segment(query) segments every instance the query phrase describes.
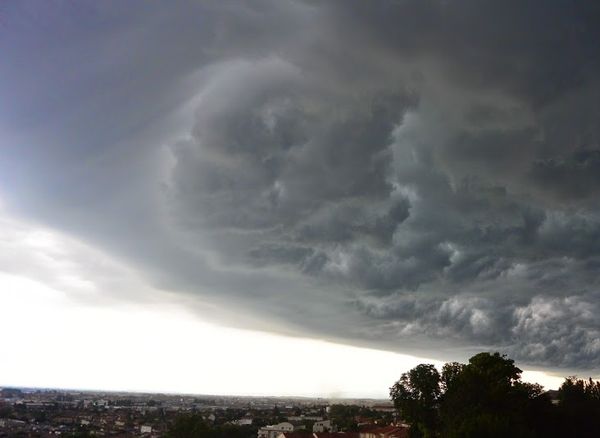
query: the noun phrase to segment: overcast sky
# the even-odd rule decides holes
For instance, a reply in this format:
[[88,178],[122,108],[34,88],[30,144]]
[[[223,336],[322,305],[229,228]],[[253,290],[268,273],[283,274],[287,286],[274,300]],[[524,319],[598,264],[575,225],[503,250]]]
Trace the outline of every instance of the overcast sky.
[[[560,375],[595,375],[600,365],[600,101],[600,3],[591,1],[468,0],[310,1],[291,0],[178,2],[114,1],[6,1],[0,3],[0,300],[0,326],[18,352],[0,366],[0,384],[58,385],[136,389],[248,393],[383,394],[398,375],[423,358],[432,361],[462,360],[483,349],[506,353],[525,369]],[[114,369],[112,382],[91,372],[66,380],[22,366],[40,352],[57,364],[110,363],[112,344],[115,357],[139,357],[156,374],[178,373],[183,381],[134,382]],[[276,360],[286,356],[313,386],[283,386],[260,366],[246,371],[257,379],[231,386],[250,360]],[[361,386],[342,388],[334,371],[351,362],[353,371],[368,373],[366,364],[395,364],[379,375],[393,381],[362,380]],[[329,371],[313,366],[315,358],[329,357]],[[221,376],[201,384],[197,371]],[[201,364],[180,370],[176,363]],[[219,358],[231,368],[214,367]]]

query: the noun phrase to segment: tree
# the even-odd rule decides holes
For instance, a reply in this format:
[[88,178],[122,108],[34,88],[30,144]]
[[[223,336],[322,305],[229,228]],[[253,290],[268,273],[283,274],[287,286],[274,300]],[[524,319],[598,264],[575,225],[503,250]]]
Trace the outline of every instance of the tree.
[[449,367],[448,373],[449,379],[441,407],[441,418],[445,437],[503,437],[509,434],[513,437],[534,437],[526,413],[529,401],[539,395],[537,386],[520,383],[521,370],[515,366],[514,361],[498,353],[486,353],[478,353],[470,359],[468,364],[461,367]]
[[390,388],[390,396],[396,408],[400,413],[401,417],[412,425],[411,434],[415,436],[430,437],[438,436],[439,416],[438,405],[442,391],[440,375],[436,368],[431,364],[421,364],[407,372],[402,374],[401,378]]
[[[469,438],[490,438],[499,437],[524,438],[556,436],[556,415],[552,415],[556,410],[540,385],[526,383],[521,381],[521,371],[512,360],[503,355],[485,352],[473,356],[467,365],[455,362],[444,364],[440,375],[433,365],[422,364],[403,374],[401,378],[390,390],[390,395],[403,419],[411,424],[411,435],[420,437]],[[600,386],[597,390],[587,392],[597,394],[600,400]]]
[[212,438],[214,435],[209,427],[200,415],[184,415],[177,418],[175,422],[166,435],[167,438]]
[[356,431],[358,427],[355,420],[355,416],[359,414],[359,407],[350,405],[335,404],[330,407],[329,416],[333,423],[339,427],[343,431]]
[[164,436],[167,438],[252,438],[256,437],[257,430],[255,426],[239,426],[228,424],[217,425],[211,426],[205,422],[201,415],[197,414],[180,415]]
[[462,372],[465,366],[464,364],[456,362],[445,363],[442,369],[441,379],[441,383],[442,391],[446,392],[456,379]]
[[572,376],[565,379],[558,392],[559,407],[560,413],[563,419],[564,429],[564,435],[569,436],[575,436],[583,438],[597,436],[600,425],[600,382],[594,382],[591,378],[586,381]]

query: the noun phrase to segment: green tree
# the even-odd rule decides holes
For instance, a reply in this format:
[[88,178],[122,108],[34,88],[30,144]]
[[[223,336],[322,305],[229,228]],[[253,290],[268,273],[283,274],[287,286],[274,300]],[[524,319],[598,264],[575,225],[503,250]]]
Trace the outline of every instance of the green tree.
[[479,353],[471,358],[468,364],[461,367],[453,366],[448,371],[447,387],[442,399],[440,410],[444,436],[449,438],[504,437],[509,434],[514,438],[535,436],[535,429],[528,414],[534,400],[541,396],[541,387],[524,383],[520,381],[522,371],[515,365],[513,360],[497,353]]
[[[390,390],[390,395],[403,420],[411,424],[411,435],[418,437],[471,438],[503,438],[509,435],[514,438],[554,437],[559,429],[555,408],[541,386],[522,382],[521,371],[512,360],[503,355],[484,352],[473,356],[467,364],[453,362],[444,365],[440,375],[433,365],[422,364],[403,374]],[[600,400],[600,386],[587,390],[589,394],[597,394]],[[582,389],[585,385],[577,384]]]
[[200,415],[184,415],[178,417],[165,436],[168,438],[213,438],[215,435]]
[[455,380],[462,372],[465,366],[464,364],[456,362],[445,363],[442,369],[441,378],[441,386],[444,393],[451,386]]
[[359,407],[349,405],[335,404],[330,407],[329,416],[333,423],[338,426],[341,431],[356,431],[358,428],[357,424],[355,420],[355,416],[359,414]]
[[400,379],[390,388],[390,396],[396,408],[400,412],[401,418],[412,425],[411,436],[434,437],[438,435],[439,421],[439,412],[438,407],[442,391],[440,374],[433,364],[421,364],[402,375]]
[[560,414],[563,419],[563,434],[566,436],[575,436],[584,438],[597,436],[600,429],[600,382],[594,382],[591,378],[586,381],[572,376],[565,379],[558,392],[559,408]]
[[255,438],[257,433],[257,427],[253,426],[239,426],[226,424],[211,426],[205,422],[201,415],[197,414],[190,414],[177,417],[175,421],[164,436],[167,438]]

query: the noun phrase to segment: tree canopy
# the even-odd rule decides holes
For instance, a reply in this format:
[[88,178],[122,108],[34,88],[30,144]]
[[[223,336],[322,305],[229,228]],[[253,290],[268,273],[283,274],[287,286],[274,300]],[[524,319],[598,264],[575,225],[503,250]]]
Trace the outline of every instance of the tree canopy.
[[553,404],[551,398],[540,385],[526,383],[521,380],[521,371],[512,360],[501,354],[484,352],[474,356],[465,364],[453,362],[445,364],[440,373],[432,364],[422,364],[403,374],[390,389],[390,396],[403,420],[411,425],[411,436],[418,437],[470,438],[518,437],[596,437],[600,428],[600,383],[591,380],[585,381],[572,377],[566,379],[558,392],[558,403]]
[[418,430],[424,436],[428,436],[430,431],[436,430],[439,419],[438,405],[441,393],[440,379],[440,375],[435,367],[430,364],[422,364],[417,366],[401,376],[400,380],[393,385],[390,389],[390,395],[396,408],[400,411],[402,416],[413,425],[413,430]]

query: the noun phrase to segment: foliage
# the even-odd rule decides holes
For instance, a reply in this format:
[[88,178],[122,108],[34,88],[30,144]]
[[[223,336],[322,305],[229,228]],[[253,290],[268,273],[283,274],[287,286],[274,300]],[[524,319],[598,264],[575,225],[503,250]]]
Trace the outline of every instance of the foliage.
[[560,413],[563,419],[568,419],[563,426],[564,430],[563,433],[568,436],[579,436],[583,437],[592,436],[597,436],[600,429],[600,382],[595,382],[591,379],[587,380],[582,380],[575,377],[569,377],[565,379],[558,392],[558,396]]
[[461,374],[464,369],[465,365],[457,362],[445,363],[442,369],[441,378],[441,389],[445,392],[450,387],[457,377]]
[[64,435],[68,438],[87,438],[92,437],[92,436],[88,430],[84,427],[79,427],[77,431]]
[[239,426],[224,424],[225,425],[210,426],[204,420],[200,414],[192,414],[190,415],[183,415],[177,418],[173,425],[169,429],[165,436],[167,438],[254,438],[256,435],[256,428],[247,426]]
[[177,418],[175,422],[166,435],[167,438],[196,438],[211,437],[210,428],[200,415],[185,415]]
[[413,425],[413,434],[426,437],[431,436],[435,436],[435,432],[438,428],[439,418],[439,404],[441,393],[441,378],[439,373],[433,365],[429,364],[421,364],[406,373],[403,373],[399,381],[394,384],[390,389],[390,396],[394,402],[395,407],[397,408],[404,419]]
[[445,363],[440,374],[432,364],[422,364],[405,373],[390,389],[390,396],[403,420],[411,424],[411,436],[416,437],[472,438],[484,437],[489,438],[511,436],[511,438],[596,437],[600,428],[600,383],[591,380],[585,381],[571,377],[566,379],[558,392],[558,405],[553,404],[551,398],[540,385],[521,382],[521,371],[512,360],[498,353],[479,353],[471,358],[467,364]]
[[[328,416],[340,431],[349,432],[354,432],[358,430],[358,424],[357,419],[362,418],[368,418],[373,422],[380,424],[389,424],[392,420],[389,414],[376,411],[370,408],[363,406],[336,404],[330,406]],[[311,427],[307,427],[307,430],[312,430],[312,424]],[[325,411],[321,414],[324,415]]]
[[0,418],[10,418],[13,414],[13,409],[11,405],[5,404],[0,403]]
[[336,424],[341,430],[348,431],[353,431],[357,430],[357,424],[354,418],[360,413],[360,409],[358,406],[338,404],[330,406],[329,417],[335,425]]

